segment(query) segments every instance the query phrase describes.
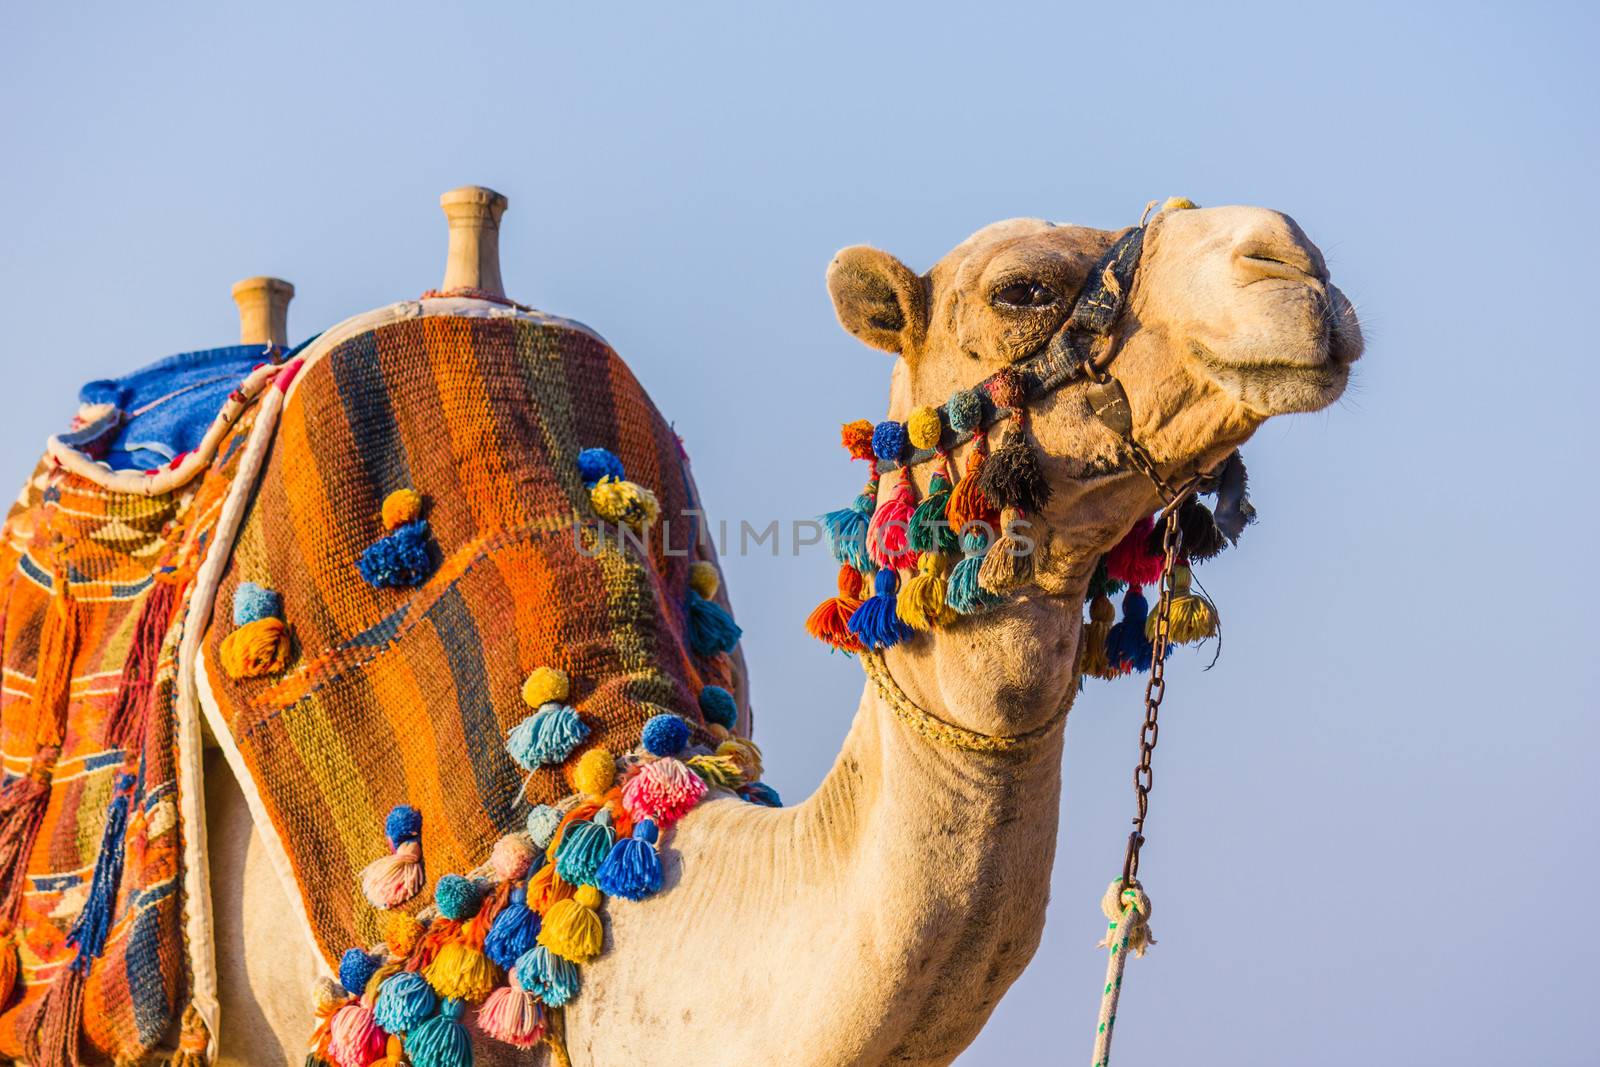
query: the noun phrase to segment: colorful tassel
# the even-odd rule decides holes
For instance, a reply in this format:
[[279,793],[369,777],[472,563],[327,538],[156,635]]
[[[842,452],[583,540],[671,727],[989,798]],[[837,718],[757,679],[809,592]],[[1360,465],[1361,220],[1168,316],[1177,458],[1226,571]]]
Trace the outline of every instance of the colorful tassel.
[[438,1013],[412,1030],[405,1039],[405,1051],[413,1067],[472,1067],[472,1050],[470,1038],[465,1026],[459,1022],[465,1008],[459,1000],[447,999],[442,1002]]
[[421,975],[408,971],[402,971],[391,976],[381,984],[373,1010],[376,1023],[384,1030],[392,1034],[407,1032],[419,1025],[435,1012],[438,999],[432,988]]
[[[104,737],[108,747],[128,749],[143,734],[161,646],[169,629],[180,589],[175,581],[157,581],[145,598],[119,679],[116,699],[105,726]],[[236,620],[238,611],[238,592],[235,597]]]
[[687,762],[689,769],[704,780],[709,787],[736,790],[745,784],[745,775],[739,761],[727,756],[707,755],[702,754],[691,757]]
[[1083,675],[1099,678],[1114,678],[1120,673],[1108,658],[1107,649],[1107,640],[1115,618],[1115,609],[1108,597],[1102,594],[1092,597],[1089,607],[1089,619],[1082,627],[1080,634],[1078,668]]
[[757,781],[748,783],[741,791],[741,795],[746,801],[768,807],[777,808],[782,807],[782,800],[777,791],[765,783]]
[[334,1063],[341,1067],[367,1067],[382,1057],[386,1048],[388,1035],[378,1025],[371,1010],[359,1001],[344,1005],[334,1017],[330,1025],[328,1051]]
[[557,874],[565,881],[576,886],[593,885],[596,874],[611,850],[616,834],[609,824],[609,814],[602,809],[592,820],[568,826],[562,837],[555,859]]
[[550,666],[539,666],[529,673],[523,684],[521,692],[523,701],[531,708],[538,709],[549,703],[561,703],[566,701],[570,694],[570,679],[564,671]]
[[540,804],[531,809],[526,820],[526,829],[535,846],[541,850],[547,848],[553,839],[562,817],[560,812],[548,805]]
[[958,550],[959,538],[947,520],[947,510],[952,490],[951,484],[943,470],[938,470],[931,478],[928,496],[918,504],[909,521],[908,546],[919,553],[933,552],[954,554]]
[[376,588],[400,588],[420,585],[432,572],[434,565],[427,520],[418,519],[398,527],[365,550],[357,562],[357,569],[363,579]]
[[999,510],[981,490],[981,477],[988,455],[986,438],[980,434],[975,441],[967,462],[965,475],[952,491],[946,510],[947,521],[958,535],[966,535],[969,526],[976,526],[989,536],[993,536],[999,525]]
[[975,614],[998,603],[999,599],[983,588],[980,582],[981,569],[990,538],[982,527],[974,526],[961,535],[964,558],[955,565],[946,583],[946,603],[960,615]]
[[580,988],[579,969],[573,963],[553,953],[542,944],[521,957],[515,968],[515,979],[520,986],[553,1008],[562,1007],[576,996]]
[[659,856],[655,847],[658,836],[657,827],[651,819],[642,819],[635,825],[632,835],[616,842],[597,874],[596,885],[606,895],[637,901],[655,893],[661,888],[663,874]]
[[848,507],[827,513],[820,518],[832,554],[836,561],[859,571],[869,570],[873,566],[867,548],[868,527],[876,506],[875,487],[872,495],[860,494]]
[[474,917],[482,907],[482,891],[474,880],[455,874],[447,874],[440,878],[435,887],[435,905],[439,915],[446,919],[461,922]]
[[916,552],[910,548],[908,542],[910,523],[915,511],[916,503],[909,470],[903,470],[894,490],[875,510],[867,534],[868,553],[873,563],[883,569],[894,570],[915,566]]
[[527,895],[525,887],[517,886],[512,889],[507,903],[496,916],[484,941],[484,952],[494,963],[503,968],[511,968],[522,955],[533,947],[541,924],[539,915],[527,906]]
[[848,563],[840,567],[837,580],[838,594],[825,600],[808,616],[805,625],[808,633],[836,649],[848,652],[861,651],[862,645],[848,627],[848,620],[862,604],[860,597],[862,582],[861,573]]
[[545,916],[538,938],[538,943],[553,953],[578,964],[588,963],[599,956],[603,941],[603,926],[597,911],[602,901],[601,891],[591,885],[580,886],[572,898],[555,903]]
[[1228,457],[1219,473],[1214,520],[1218,529],[1230,544],[1237,544],[1244,528],[1256,520],[1256,511],[1249,499],[1247,471],[1240,453],[1236,450]]
[[516,762],[526,770],[532,771],[545,764],[560,764],[589,735],[589,729],[575,710],[569,706],[548,702],[535,714],[526,718],[509,732],[505,748]]
[[688,723],[677,715],[666,713],[653,716],[645,724],[641,732],[641,745],[654,756],[670,756],[678,754],[689,742],[691,732]]
[[592,447],[578,452],[576,463],[579,474],[586,487],[591,488],[602,479],[611,478],[620,480],[625,477],[624,467],[620,459],[612,452],[604,448]]
[[957,615],[946,603],[945,565],[941,556],[931,552],[923,552],[918,559],[918,574],[907,581],[897,600],[896,610],[899,620],[912,629],[923,630],[948,624]]
[[576,888],[559,878],[554,863],[547,863],[539,869],[529,881],[527,889],[527,902],[530,908],[542,916],[556,903],[573,895]]
[[978,389],[956,391],[945,405],[946,417],[953,432],[959,436],[977,430],[982,426],[984,415],[984,396]]
[[1106,567],[1106,559],[1103,555],[1097,561],[1086,590],[1086,596],[1091,599],[1097,596],[1110,597],[1122,592],[1125,587],[1126,583],[1109,578]]
[[14,935],[8,931],[0,937],[0,1010],[8,1006],[20,972],[20,961]]
[[847,451],[852,459],[869,460],[873,459],[873,443],[874,425],[869,421],[864,419],[842,425],[840,436],[841,444]]
[[886,569],[878,571],[874,580],[875,593],[863,603],[848,620],[849,629],[865,647],[881,649],[891,647],[915,633],[898,618],[897,607],[898,574],[894,570]]
[[979,488],[987,499],[997,508],[1012,508],[1031,513],[1041,512],[1051,497],[1051,487],[1042,474],[1036,454],[1026,441],[1023,423],[1019,423],[1008,431],[1005,442],[983,462],[978,478]]
[[722,686],[708,685],[703,687],[699,695],[698,702],[703,716],[707,722],[731,731],[737,726],[738,716],[737,702],[731,692]]
[[626,525],[639,534],[656,522],[660,514],[660,505],[655,495],[648,489],[636,483],[609,476],[603,478],[592,487],[590,494],[591,507],[602,520],[618,525]]
[[621,798],[625,809],[635,820],[652,819],[663,829],[668,829],[701,801],[707,790],[706,783],[682,762],[671,757],[646,763],[622,785]]
[[[1192,575],[1189,566],[1179,564],[1173,570],[1173,586],[1169,617],[1169,641],[1176,644],[1188,644],[1200,642],[1217,635],[1219,621],[1214,605],[1205,597],[1191,591]],[[1152,614],[1146,621],[1146,636],[1154,641],[1157,618]]]
[[1123,671],[1131,670],[1141,672],[1149,670],[1152,662],[1153,646],[1144,633],[1148,614],[1148,604],[1139,585],[1134,584],[1129,586],[1123,601],[1122,620],[1113,625],[1107,637],[1107,654],[1111,663]]
[[23,1022],[23,1033],[32,1032],[24,1041],[29,1063],[35,1067],[78,1067],[83,1061],[79,1054],[82,1030],[83,991],[87,975],[84,969],[70,966],[57,974],[30,1019]]
[[392,809],[386,819],[385,832],[392,849],[391,854],[375,860],[364,868],[361,878],[364,895],[373,906],[380,909],[392,908],[415,897],[426,883],[420,844],[421,816],[416,809],[406,805],[399,805]]
[[543,1011],[534,996],[514,984],[497,988],[479,1009],[477,1017],[479,1027],[487,1036],[522,1050],[532,1049],[542,1040],[545,1030]]
[[[1228,545],[1228,541],[1218,527],[1212,512],[1204,503],[1191,496],[1181,504],[1178,512],[1182,555],[1194,562],[1202,562],[1217,557]],[[1153,528],[1152,554],[1163,555],[1159,531]]]
[[286,625],[281,619],[268,617],[256,620],[238,628],[229,633],[219,646],[219,657],[223,667],[230,677],[237,679],[260,677],[281,672],[286,665],[291,653],[291,637]]
[[359,997],[363,995],[369,981],[381,965],[382,960],[359,948],[353,947],[346,950],[341,959],[338,972],[340,983],[351,996]]
[[1001,535],[991,544],[984,557],[978,573],[978,584],[986,591],[999,597],[1010,594],[1032,581],[1037,545],[1027,534],[1028,525],[1022,513],[1009,507],[1001,512]]
[[891,420],[885,420],[874,426],[872,437],[872,448],[874,456],[883,461],[898,461],[905,452],[908,444],[907,432],[904,424]]
[[906,421],[906,431],[909,442],[913,448],[921,450],[937,448],[941,442],[943,427],[940,410],[931,406],[923,406],[916,409]]
[[[508,882],[522,880],[532,868],[539,854],[526,833],[509,833],[499,838],[491,851],[490,866],[499,882]],[[602,748],[590,751],[598,751],[610,756]]]
[[132,791],[137,779],[131,774],[117,775],[95,863],[88,897],[74,924],[64,940],[78,951],[71,965],[87,974],[93,961],[101,956],[111,926],[113,909],[122,877],[125,852],[124,839]]
[[500,981],[501,975],[499,969],[481,949],[464,939],[447,942],[422,973],[431,987],[442,997],[476,1003],[484,999]]
[[742,636],[742,630],[721,606],[691,589],[688,594],[686,606],[690,644],[696,654],[704,657],[733,651]]
[[1105,556],[1106,572],[1110,579],[1125,582],[1131,586],[1152,584],[1159,581],[1164,560],[1161,554],[1151,552],[1149,545],[1153,527],[1153,519],[1147,516],[1138,520],[1125,536]]

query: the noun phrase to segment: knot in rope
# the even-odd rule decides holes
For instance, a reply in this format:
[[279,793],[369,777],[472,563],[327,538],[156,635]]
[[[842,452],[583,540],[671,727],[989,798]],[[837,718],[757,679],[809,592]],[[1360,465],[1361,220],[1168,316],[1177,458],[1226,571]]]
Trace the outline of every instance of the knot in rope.
[[1102,910],[1108,921],[1107,933],[1098,946],[1112,949],[1119,938],[1124,942],[1126,950],[1141,958],[1149,946],[1155,944],[1148,922],[1152,904],[1137,879],[1129,879],[1125,889],[1122,879],[1118,878],[1111,882],[1101,901]]

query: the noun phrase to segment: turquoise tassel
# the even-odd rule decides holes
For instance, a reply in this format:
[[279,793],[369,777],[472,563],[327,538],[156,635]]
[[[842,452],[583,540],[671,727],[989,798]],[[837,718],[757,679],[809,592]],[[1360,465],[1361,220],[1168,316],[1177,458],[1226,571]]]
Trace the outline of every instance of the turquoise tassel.
[[382,982],[373,1010],[375,1020],[381,1028],[390,1033],[404,1033],[419,1025],[435,1012],[438,997],[420,974],[408,971],[399,971]]
[[988,542],[987,535],[978,530],[969,530],[960,541],[965,557],[955,565],[947,582],[946,591],[946,604],[958,613],[965,615],[979,612],[1000,602],[1000,598],[981,587],[978,580]]
[[616,834],[609,824],[608,812],[601,810],[592,821],[575,823],[567,828],[555,857],[556,873],[564,881],[573,886],[593,885],[597,873],[612,847]]
[[720,605],[703,597],[697,592],[690,590],[686,605],[690,643],[696,655],[707,656],[733,651],[742,636],[742,630]]
[[862,494],[848,507],[830,512],[820,517],[833,555],[837,562],[851,566],[860,571],[871,571],[874,566],[867,551],[867,529],[876,504],[875,496]]
[[465,1026],[459,1021],[463,1012],[463,1002],[452,997],[441,1001],[439,1013],[416,1027],[405,1037],[404,1050],[414,1067],[471,1067],[473,1060],[471,1041]]
[[589,730],[574,709],[564,705],[549,703],[514,727],[507,736],[506,749],[515,761],[525,769],[531,771],[544,764],[560,764],[588,736]]
[[516,963],[516,979],[523,989],[534,994],[551,1007],[561,1007],[576,996],[580,987],[578,967],[571,962],[553,954],[541,944],[525,954]]

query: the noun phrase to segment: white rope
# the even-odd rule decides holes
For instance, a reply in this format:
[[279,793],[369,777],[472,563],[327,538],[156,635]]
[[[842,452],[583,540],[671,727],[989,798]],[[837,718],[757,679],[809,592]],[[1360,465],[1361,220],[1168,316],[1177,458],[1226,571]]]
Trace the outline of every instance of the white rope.
[[1124,969],[1129,952],[1141,957],[1153,942],[1148,923],[1151,906],[1149,899],[1136,879],[1130,879],[1125,889],[1120,878],[1111,883],[1100,904],[1108,922],[1107,931],[1099,946],[1109,948],[1106,976],[1097,1025],[1093,1063],[1093,1067],[1108,1067],[1109,1058]]

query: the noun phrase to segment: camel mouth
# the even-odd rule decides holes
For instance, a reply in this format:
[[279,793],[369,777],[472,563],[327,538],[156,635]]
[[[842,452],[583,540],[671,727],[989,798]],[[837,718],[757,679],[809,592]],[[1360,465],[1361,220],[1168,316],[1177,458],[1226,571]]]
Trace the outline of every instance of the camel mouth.
[[1335,330],[1329,329],[1300,355],[1245,362],[1224,359],[1197,343],[1192,344],[1192,352],[1213,380],[1249,409],[1262,417],[1322,410],[1339,399],[1348,385],[1351,372],[1350,364],[1360,353],[1339,340]]

